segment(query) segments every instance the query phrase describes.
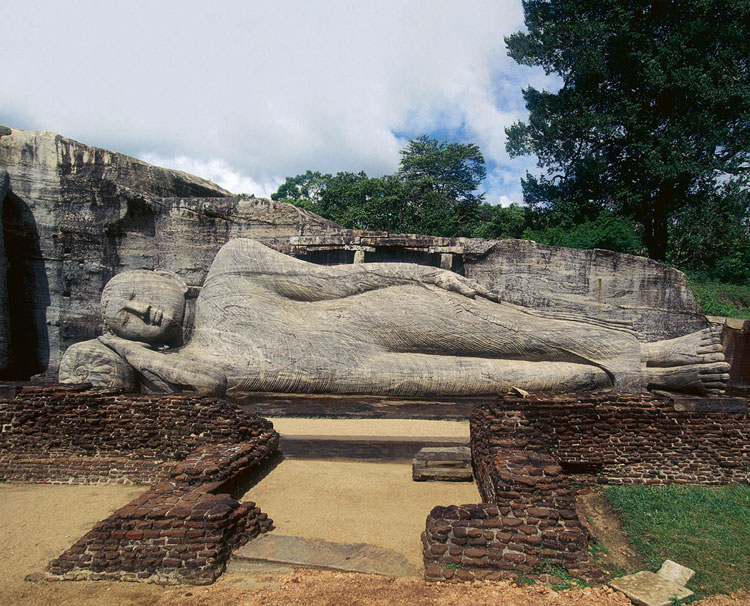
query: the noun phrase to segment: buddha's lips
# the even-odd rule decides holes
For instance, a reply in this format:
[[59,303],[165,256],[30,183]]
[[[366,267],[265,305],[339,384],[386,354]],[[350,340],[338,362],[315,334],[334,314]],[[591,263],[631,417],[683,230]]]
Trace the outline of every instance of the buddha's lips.
[[160,308],[152,309],[149,315],[149,323],[156,326],[161,325],[162,320],[163,316],[163,312]]

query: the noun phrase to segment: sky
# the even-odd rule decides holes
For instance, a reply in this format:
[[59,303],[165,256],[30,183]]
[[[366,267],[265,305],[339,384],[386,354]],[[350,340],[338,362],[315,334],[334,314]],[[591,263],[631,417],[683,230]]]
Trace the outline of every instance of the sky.
[[520,180],[527,170],[537,173],[535,157],[510,159],[505,150],[505,127],[527,117],[521,92],[524,87],[553,88],[556,83],[540,69],[517,65],[507,54],[503,37],[524,27],[521,0],[176,0],[1,0],[0,5],[0,83],[0,124],[22,129],[47,130],[87,143],[208,178],[232,192],[268,196],[288,177],[310,170],[332,173],[363,170],[372,177],[397,172],[401,151],[410,138],[425,134],[450,142],[478,144],[487,162],[486,199],[492,203],[522,202]]

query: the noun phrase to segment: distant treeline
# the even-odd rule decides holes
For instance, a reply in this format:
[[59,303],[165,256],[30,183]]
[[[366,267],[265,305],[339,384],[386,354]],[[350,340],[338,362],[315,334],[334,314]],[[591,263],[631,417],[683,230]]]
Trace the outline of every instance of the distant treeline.
[[706,280],[740,283],[750,282],[750,47],[748,43],[750,4],[747,0],[654,0],[623,3],[619,0],[524,0],[525,29],[505,38],[509,55],[519,64],[537,67],[558,77],[561,87],[554,92],[529,86],[522,91],[529,119],[506,128],[506,149],[511,156],[535,155],[542,173],[521,179],[525,205],[506,208],[488,204],[477,190],[485,175],[484,159],[476,145],[439,142],[425,137],[412,140],[403,151],[398,173],[373,179],[363,173],[307,174],[291,178],[274,195],[351,227],[452,236],[521,237],[557,245],[587,248],[598,247],[643,255],[666,262]]
[[[587,249],[600,248],[631,254],[647,255],[642,224],[607,207],[587,213],[573,212],[570,206],[518,205],[503,206],[488,203],[478,189],[486,173],[484,157],[476,145],[442,142],[423,136],[410,141],[402,153],[400,169],[393,175],[370,177],[364,173],[340,172],[334,175],[310,171],[287,179],[271,197],[275,200],[291,203],[350,228],[443,236],[460,236],[486,238],[524,238],[552,245]],[[723,198],[712,209],[710,202],[701,213],[687,208],[670,224],[667,262],[703,279],[742,284],[750,280],[750,242],[741,198],[734,207]]]

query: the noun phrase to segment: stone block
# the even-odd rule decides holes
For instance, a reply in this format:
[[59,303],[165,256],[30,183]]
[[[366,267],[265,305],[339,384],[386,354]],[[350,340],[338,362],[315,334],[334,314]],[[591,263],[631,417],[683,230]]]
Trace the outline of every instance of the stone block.
[[445,481],[471,481],[473,477],[471,465],[471,452],[469,447],[423,447],[415,456],[412,462],[412,476],[414,481],[436,480]]
[[673,582],[684,587],[695,574],[696,572],[671,560],[665,560],[659,570],[656,574],[665,579]]
[[624,593],[635,604],[641,606],[671,606],[676,598],[681,600],[693,595],[692,591],[683,586],[649,571],[642,571],[610,581],[609,585],[613,588]]

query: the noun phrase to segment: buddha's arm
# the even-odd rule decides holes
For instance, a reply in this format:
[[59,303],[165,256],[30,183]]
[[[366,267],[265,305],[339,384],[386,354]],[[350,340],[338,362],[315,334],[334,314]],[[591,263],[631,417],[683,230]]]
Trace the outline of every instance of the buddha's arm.
[[342,298],[374,290],[411,284],[433,286],[469,297],[480,295],[497,301],[498,297],[478,284],[455,273],[437,268],[404,263],[366,263],[353,265],[320,266],[309,264],[301,272],[296,267],[294,272],[263,278],[264,284],[287,298],[309,301]]
[[379,289],[410,284],[430,285],[471,297],[478,295],[497,301],[497,296],[474,282],[452,272],[437,268],[406,263],[368,263],[352,265],[321,266],[290,257],[250,239],[239,239],[231,241],[221,249],[213,263],[206,282],[216,275],[237,274],[251,278],[265,289],[274,291],[287,298],[303,301],[310,301],[341,298]]
[[104,335],[98,339],[121,356],[139,373],[148,381],[161,390],[167,391],[188,390],[203,394],[222,395],[226,388],[226,377],[220,372],[204,364],[186,356],[182,356],[177,352],[168,353],[156,351],[141,343],[122,339],[113,335]]

